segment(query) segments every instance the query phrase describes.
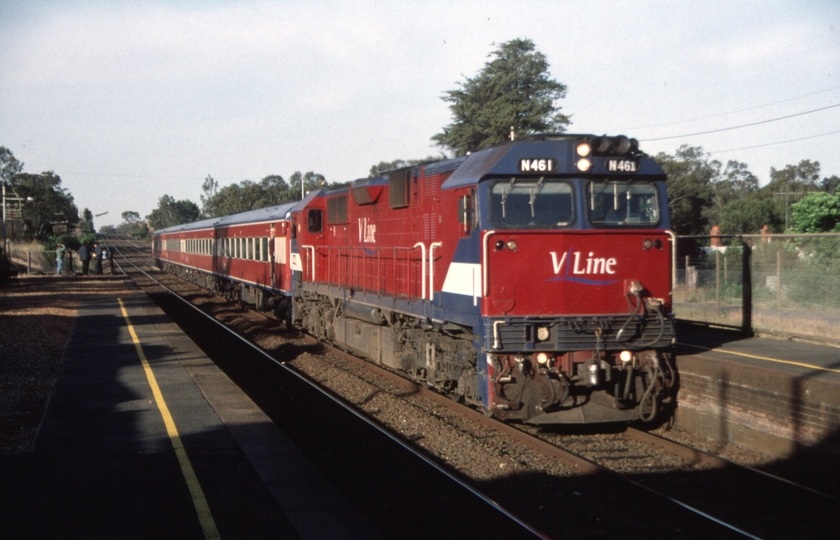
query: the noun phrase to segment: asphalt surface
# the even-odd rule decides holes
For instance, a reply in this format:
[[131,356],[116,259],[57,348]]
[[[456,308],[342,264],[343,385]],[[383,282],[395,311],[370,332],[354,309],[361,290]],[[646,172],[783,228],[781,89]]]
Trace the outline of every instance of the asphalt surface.
[[[4,515],[1,538],[371,538],[377,535],[254,404],[213,365],[141,292],[129,298],[93,298],[82,304],[60,376],[32,452],[0,459],[0,506]],[[265,470],[256,471],[252,460],[266,464],[269,455],[275,482],[268,487]]]

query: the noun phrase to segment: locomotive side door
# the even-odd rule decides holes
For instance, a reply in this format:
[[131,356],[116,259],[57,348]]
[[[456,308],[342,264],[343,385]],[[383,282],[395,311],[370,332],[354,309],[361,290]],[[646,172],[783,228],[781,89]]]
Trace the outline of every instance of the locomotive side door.
[[302,281],[316,281],[323,280],[326,276],[321,275],[323,270],[318,263],[319,258],[323,253],[323,246],[325,242],[326,214],[322,199],[316,199],[301,212],[302,221],[299,225],[298,246],[302,269]]

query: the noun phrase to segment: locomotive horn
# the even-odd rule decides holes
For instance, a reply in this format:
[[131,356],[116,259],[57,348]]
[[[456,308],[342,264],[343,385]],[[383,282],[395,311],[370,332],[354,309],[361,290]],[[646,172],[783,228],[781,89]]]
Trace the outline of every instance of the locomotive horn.
[[605,136],[599,136],[594,139],[592,143],[592,148],[594,152],[599,153],[603,153],[607,151],[610,147],[610,139]]
[[624,154],[628,152],[631,148],[631,144],[630,139],[623,135],[619,135],[613,139],[612,148],[617,154]]

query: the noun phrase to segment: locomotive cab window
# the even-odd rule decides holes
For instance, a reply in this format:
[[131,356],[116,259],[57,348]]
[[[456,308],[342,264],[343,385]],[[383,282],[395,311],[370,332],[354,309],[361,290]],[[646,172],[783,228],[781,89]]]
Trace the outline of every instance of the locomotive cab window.
[[555,228],[568,226],[574,219],[573,187],[563,180],[544,177],[535,178],[510,177],[512,178],[496,180],[491,186],[491,220],[497,227],[510,228]]
[[323,211],[320,209],[309,209],[307,216],[307,228],[308,232],[313,233],[318,233],[322,232],[323,228]]
[[590,223],[597,226],[634,227],[647,227],[657,225],[660,219],[660,204],[656,187],[650,183],[606,181],[602,182],[592,182],[588,185],[587,202],[587,212]]
[[464,237],[469,236],[470,232],[478,227],[478,214],[475,203],[476,204],[475,191],[471,189],[468,193],[461,196],[458,201],[458,219],[460,226],[461,235]]

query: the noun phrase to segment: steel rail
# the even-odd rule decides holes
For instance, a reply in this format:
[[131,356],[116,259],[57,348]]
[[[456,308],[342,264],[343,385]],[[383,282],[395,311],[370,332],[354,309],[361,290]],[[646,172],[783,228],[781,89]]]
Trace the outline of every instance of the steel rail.
[[656,447],[677,456],[691,460],[700,465],[705,465],[718,469],[729,467],[763,476],[769,479],[783,483],[836,503],[840,503],[840,498],[824,493],[812,488],[759,469],[734,462],[718,456],[696,449],[657,435],[630,427],[623,433],[626,438]]

